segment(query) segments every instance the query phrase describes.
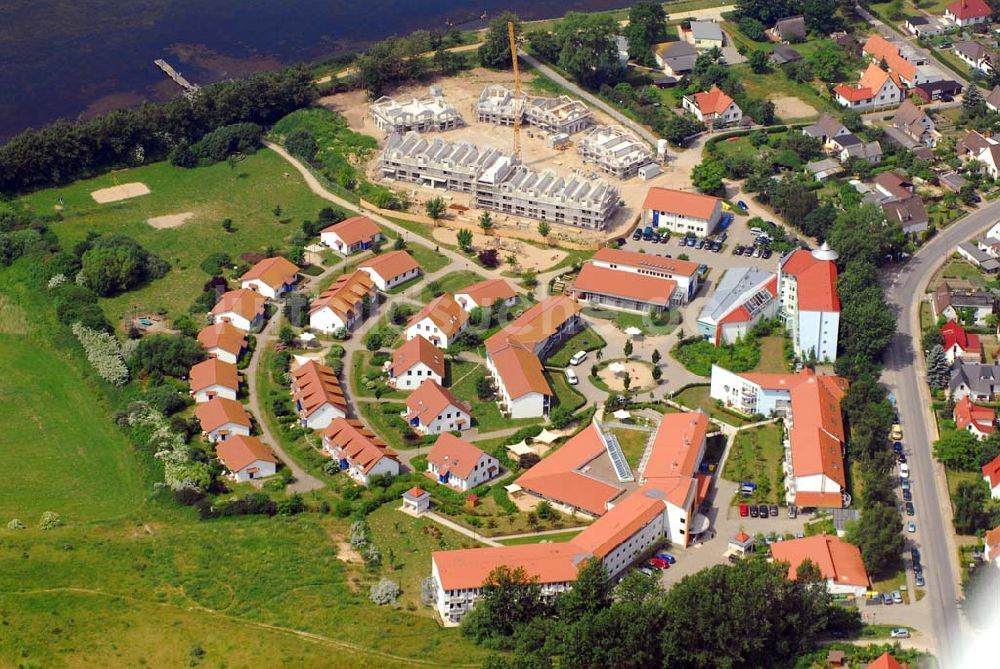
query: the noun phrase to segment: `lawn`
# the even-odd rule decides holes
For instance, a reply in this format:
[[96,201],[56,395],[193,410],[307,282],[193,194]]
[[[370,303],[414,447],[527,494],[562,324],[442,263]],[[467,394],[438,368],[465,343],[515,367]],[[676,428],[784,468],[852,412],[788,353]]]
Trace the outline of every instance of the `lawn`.
[[[872,582],[871,587],[873,591],[885,593],[886,592],[891,593],[906,587],[906,570],[901,566],[897,571],[890,576],[881,580]],[[905,603],[909,604],[909,593],[904,590],[900,590]]]
[[635,474],[650,436],[650,433],[642,430],[619,428],[615,428],[610,431],[616,436],[621,447],[626,460]]
[[563,373],[546,370],[545,375],[548,382],[555,395],[552,399],[551,409],[561,406],[573,412],[582,407],[586,401],[585,397],[571,386]]
[[562,532],[547,534],[533,535],[508,539],[497,539],[498,543],[505,545],[519,545],[539,543],[558,543],[570,541],[580,533],[583,529],[575,529]]
[[[981,288],[985,286],[985,280],[981,271],[976,267],[965,260],[951,259],[943,266],[939,272],[940,279],[958,279],[968,282],[977,288]],[[934,281],[935,285],[940,281]]]
[[[351,389],[352,396],[357,397],[374,398],[374,393],[366,387],[364,377],[376,374],[383,375],[381,371],[381,365],[372,365],[373,354],[366,350],[357,350],[352,354],[350,363]],[[390,390],[386,385],[380,399],[405,399],[408,393],[397,390]],[[382,352],[383,357],[388,353]]]
[[[557,367],[565,367],[569,365],[570,358],[579,350],[592,351],[606,347],[606,341],[589,327],[582,330],[563,342],[561,346],[546,359],[546,365]],[[594,356],[587,356],[593,364]]]
[[732,67],[750,97],[767,99],[782,96],[792,97],[796,98],[815,109],[815,113],[799,117],[781,118],[784,123],[817,118],[820,113],[837,109],[832,100],[827,97],[823,97],[813,85],[797,82],[790,79],[778,68],[773,68],[770,73],[759,74],[752,72],[748,65],[736,65]]
[[[434,284],[442,291],[453,294],[471,285],[485,280],[485,277],[473,271],[465,270],[453,271],[434,281]],[[419,299],[424,302],[430,302],[434,297],[429,290],[425,289]]]
[[407,249],[421,267],[424,273],[433,273],[447,266],[450,261],[446,257],[419,243],[407,244]]
[[399,423],[403,419],[398,415],[407,408],[403,402],[370,402],[360,401],[355,403],[355,409],[367,422],[377,435],[383,439],[391,447],[398,450],[403,450],[418,447],[421,442],[417,441],[410,442],[403,437]]
[[[318,210],[331,204],[312,194],[299,174],[274,152],[262,149],[231,168],[226,162],[194,169],[177,168],[165,162],[114,172],[63,187],[43,190],[23,197],[16,203],[40,214],[48,214],[61,202],[63,220],[51,224],[63,247],[70,249],[90,232],[127,234],[172,265],[168,275],[137,290],[101,302],[111,322],[117,322],[133,305],[145,309],[166,308],[171,314],[185,312],[210,276],[198,266],[211,253],[224,252],[235,258],[244,252],[262,252],[269,247],[286,248],[291,235],[300,231],[302,220],[315,219]],[[144,182],[152,193],[124,201],[100,205],[93,201],[90,191],[128,182]],[[156,230],[145,222],[149,217],[191,212],[194,216],[180,227]],[[221,228],[222,219],[232,219],[235,232],[225,233]],[[280,206],[280,216],[273,209]]]
[[671,355],[693,374],[706,377],[710,376],[713,363],[735,373],[747,372],[757,367],[760,362],[761,349],[758,342],[750,339],[739,340],[736,344],[715,346],[711,341],[698,338],[681,341],[671,351]]
[[466,362],[454,363],[452,372],[454,379],[451,390],[458,398],[472,405],[472,414],[475,426],[480,433],[487,433],[511,427],[517,427],[536,423],[538,419],[512,419],[504,417],[495,401],[480,401],[477,392],[477,384],[479,379],[487,376],[488,372],[485,366],[481,364]]
[[785,337],[778,335],[771,335],[759,338],[760,350],[760,358],[758,364],[752,371],[758,373],[786,373],[790,371],[785,361],[784,352]]
[[758,485],[756,492],[748,497],[734,496],[733,503],[752,502],[783,503],[783,491],[781,475],[781,467],[783,451],[781,426],[770,424],[737,433],[722,473],[723,478],[734,482],[751,481]]
[[700,409],[706,412],[711,417],[737,427],[747,424],[749,420],[727,411],[722,410],[716,406],[716,401],[710,397],[710,387],[706,385],[695,385],[687,388],[672,397],[673,400],[691,409]]

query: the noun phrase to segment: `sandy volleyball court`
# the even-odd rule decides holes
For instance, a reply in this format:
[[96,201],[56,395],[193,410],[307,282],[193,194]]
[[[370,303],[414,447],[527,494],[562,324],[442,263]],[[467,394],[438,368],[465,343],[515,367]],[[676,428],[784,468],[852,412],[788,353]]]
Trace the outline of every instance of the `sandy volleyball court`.
[[151,192],[148,186],[141,182],[132,182],[94,191],[90,194],[97,203],[103,204],[132,198],[148,194]]
[[158,216],[147,219],[147,223],[151,226],[158,229],[165,229],[177,227],[182,225],[195,215],[191,212],[185,212],[177,214]]

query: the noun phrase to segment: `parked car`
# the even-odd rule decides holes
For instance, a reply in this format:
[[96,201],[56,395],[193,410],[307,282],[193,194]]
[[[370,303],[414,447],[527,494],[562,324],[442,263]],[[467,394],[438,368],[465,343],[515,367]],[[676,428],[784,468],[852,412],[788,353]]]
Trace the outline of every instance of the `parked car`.
[[754,257],[756,258],[760,258],[762,256],[763,252],[762,248],[761,247],[757,247],[754,253]]
[[667,232],[666,232],[661,235],[660,242],[664,244],[670,243],[669,242],[672,236]]
[[765,259],[769,259],[772,255],[772,252],[770,248],[766,248],[762,254],[761,258]]
[[903,445],[901,441],[894,441],[893,446],[894,451],[897,453],[902,453],[903,451]]
[[913,516],[915,515],[915,511],[914,506],[912,502],[906,502],[905,505],[906,514],[909,516]]
[[898,454],[897,455],[897,462],[901,464],[903,463],[907,463],[907,459],[905,455],[906,454],[900,453]]
[[655,572],[651,569],[646,567],[641,567],[637,569],[641,573],[648,576],[654,576]]
[[911,550],[911,557],[912,561],[915,566],[920,564],[920,553],[918,548],[914,547]]
[[744,252],[744,250],[743,246],[739,245],[733,250],[733,254],[737,256],[742,256]]
[[901,486],[902,490],[910,490],[911,488],[911,478],[901,479]]
[[916,586],[921,587],[925,587],[925,581],[924,576],[922,572],[916,572],[915,575],[915,582]]
[[669,568],[669,564],[667,561],[657,557],[655,557],[650,560],[650,565],[658,569],[665,570]]
[[895,628],[890,631],[891,638],[910,638],[910,632],[905,628]]
[[912,491],[909,489],[902,491],[902,496],[904,501],[907,502],[912,502],[913,497],[912,496]]
[[883,593],[882,596],[883,605],[891,605],[893,604],[893,600],[892,596],[888,593]]
[[705,243],[706,243],[704,239],[699,239],[696,245],[697,249],[702,249],[705,247]]
[[741,503],[739,506],[739,512],[741,517],[747,517],[749,514],[749,505],[745,503]]
[[751,227],[749,231],[755,235],[755,236],[763,234],[763,230],[761,228],[757,227]]
[[633,241],[637,241],[641,239],[643,235],[643,233],[641,229],[636,229],[632,236]]
[[668,553],[657,553],[654,557],[665,560],[669,564],[676,564],[676,558],[672,554]]
[[892,592],[892,599],[895,604],[903,604],[903,599],[899,590]]
[[746,202],[742,200],[738,200],[737,202],[737,206],[745,211],[747,211],[749,207],[748,206]]
[[771,504],[769,508],[769,512],[771,517],[777,517],[779,513],[779,509],[777,504]]
[[759,518],[769,518],[769,511],[767,505],[761,504],[759,507]]
[[578,377],[572,369],[568,368],[565,371],[565,375],[567,382],[571,385],[577,385],[579,381]]
[[908,522],[907,527],[907,531],[910,533],[915,533],[916,531],[916,527],[915,523],[912,520]]
[[759,516],[759,510],[757,505],[750,505],[749,510],[750,516],[754,518],[758,518]]
[[907,463],[901,463],[899,467],[900,476],[903,480],[909,478],[909,468]]
[[901,426],[899,423],[894,423],[892,426],[890,436],[894,441],[901,441],[903,437],[903,434]]
[[570,363],[572,366],[576,366],[583,362],[587,357],[587,351],[577,351],[570,359]]

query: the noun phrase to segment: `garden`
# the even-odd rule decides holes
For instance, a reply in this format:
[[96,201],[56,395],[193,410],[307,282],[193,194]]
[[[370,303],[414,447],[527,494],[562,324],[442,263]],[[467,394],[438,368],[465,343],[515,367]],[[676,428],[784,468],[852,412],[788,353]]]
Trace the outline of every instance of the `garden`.
[[744,502],[784,504],[782,463],[784,450],[782,441],[783,427],[778,424],[770,424],[754,428],[742,430],[736,434],[722,473],[723,478],[738,483],[749,481],[757,485],[756,491],[750,496],[735,496],[732,503],[737,504]]

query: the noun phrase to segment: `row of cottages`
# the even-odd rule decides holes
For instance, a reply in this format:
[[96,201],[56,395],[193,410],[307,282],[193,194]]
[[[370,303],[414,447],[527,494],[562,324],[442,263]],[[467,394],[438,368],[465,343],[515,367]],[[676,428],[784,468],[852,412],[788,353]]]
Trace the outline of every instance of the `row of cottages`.
[[238,400],[220,397],[215,397],[207,402],[195,405],[195,416],[199,422],[202,432],[210,443],[218,443],[235,436],[249,436],[251,431],[251,420],[243,405]]
[[425,338],[437,348],[446,349],[454,344],[459,335],[466,329],[469,321],[469,313],[459,304],[454,296],[449,293],[443,293],[426,305],[409,320],[404,332],[407,341],[420,337]]
[[240,358],[247,349],[247,341],[245,333],[228,322],[220,322],[203,328],[197,335],[197,340],[210,358],[215,358],[226,363],[237,364]]
[[320,243],[327,247],[345,255],[368,249],[385,238],[379,227],[368,216],[355,216],[320,230]]
[[962,313],[971,314],[975,326],[985,326],[990,315],[996,311],[996,299],[990,292],[971,290],[954,290],[948,282],[943,281],[935,290],[931,298],[933,317],[936,320],[943,317],[948,320],[959,320]]
[[866,142],[849,131],[843,123],[828,114],[823,114],[815,123],[802,129],[804,135],[820,140],[824,150],[833,154],[842,162],[847,162],[854,159],[862,159],[874,164],[881,162],[883,154],[881,146],[878,141]]
[[270,448],[264,444],[256,437],[250,435],[251,427],[251,420],[242,404],[235,400],[222,397],[216,397],[207,402],[199,404],[195,407],[195,415],[207,440],[215,445],[217,457],[227,472],[227,476],[239,482],[262,478],[276,474],[279,461]]
[[906,45],[907,52],[904,54],[900,47],[890,42],[878,34],[871,34],[862,49],[863,54],[872,63],[881,65],[884,63],[887,70],[897,76],[897,80],[901,87],[912,88],[929,80],[933,76],[937,76],[932,72],[922,68],[927,61],[925,56]]
[[786,502],[804,508],[841,508],[845,506],[846,482],[844,455],[845,451],[845,435],[840,403],[847,386],[847,380],[836,376],[817,376],[809,367],[796,374],[737,374],[713,364],[709,395],[730,408],[748,415],[782,416],[786,419],[785,452],[783,465]]
[[686,304],[693,298],[699,287],[698,263],[605,247],[598,250],[587,263],[583,265],[578,275],[567,290],[575,299],[616,309],[646,313],[653,311],[660,312]]
[[427,474],[437,482],[462,492],[469,491],[488,482],[500,474],[500,464],[498,460],[472,444],[449,433],[441,433],[427,455]]
[[821,577],[825,580],[827,591],[833,595],[851,595],[861,598],[870,588],[870,578],[865,568],[859,548],[835,535],[820,534],[771,544],[772,561],[785,562],[789,565],[787,579],[796,581],[798,568],[808,559],[819,569]]
[[757,322],[776,317],[781,306],[778,298],[777,275],[755,267],[735,267],[727,270],[718,284],[713,294],[701,311],[697,320],[699,335],[717,345],[730,344],[747,335]]
[[992,408],[976,405],[969,397],[965,397],[954,405],[953,416],[957,430],[969,432],[978,439],[984,439],[996,430],[996,413]]
[[350,330],[363,319],[366,305],[375,305],[377,298],[377,289],[369,274],[359,269],[347,274],[341,275],[328,289],[324,291],[310,304],[309,323],[311,329],[327,334],[331,334],[341,329]]
[[698,92],[691,95],[687,95],[682,98],[682,107],[710,128],[720,128],[740,124],[744,119],[742,110],[731,97],[721,90],[716,84],[708,92]]
[[569,296],[550,296],[529,308],[520,316],[485,341],[487,368],[497,388],[497,400],[503,413],[511,418],[538,418],[547,414],[553,393],[545,377],[541,361],[561,342],[581,329],[580,306]]
[[388,376],[388,385],[399,390],[410,391],[420,386],[424,381],[430,379],[441,386],[445,377],[445,368],[444,353],[424,337],[418,336],[407,341],[394,351],[391,361],[387,361],[386,372]]
[[299,269],[297,265],[280,256],[269,257],[258,262],[240,278],[241,288],[254,291],[269,299],[274,299],[294,289],[295,285],[299,279]]
[[780,315],[791,338],[796,355],[804,359],[812,359],[822,362],[832,362],[836,360],[841,306],[837,289],[837,255],[825,242],[818,250],[798,249],[783,257],[779,262],[777,287],[780,303]]
[[290,389],[295,409],[301,425],[309,429],[320,430],[326,427],[333,421],[347,416],[347,403],[336,374],[332,368],[321,364],[314,360],[308,360],[292,371]]
[[546,600],[572,587],[581,564],[590,559],[600,559],[614,579],[645,551],[665,539],[679,546],[687,546],[693,538],[708,530],[709,521],[695,512],[709,491],[711,476],[697,474],[706,447],[707,419],[702,413],[664,414],[653,439],[651,453],[637,487],[626,495],[621,488],[599,481],[584,467],[609,449],[607,440],[595,422],[526,472],[515,483],[527,493],[546,499],[562,509],[582,510],[598,519],[569,542],[546,543],[433,552],[432,573],[436,586],[435,607],[444,623],[455,626],[474,607],[487,576],[498,566],[522,567],[537,582]]
[[996,499],[1000,499],[1000,456],[997,457],[982,467],[982,474],[991,491],[991,498]]
[[214,358],[209,358],[192,366],[189,373],[189,383],[190,393],[197,404],[207,402],[216,397],[221,397],[236,401],[240,384],[237,365]]
[[426,379],[406,399],[406,409],[400,414],[410,427],[419,434],[430,435],[453,431],[463,431],[471,428],[471,405],[461,401],[449,390],[444,388],[435,379]]
[[722,219],[722,203],[718,197],[659,187],[652,187],[648,191],[643,204],[643,225],[662,228],[681,235],[692,234],[697,237],[702,238],[712,234]]
[[879,174],[873,180],[874,190],[866,197],[866,201],[877,203],[882,209],[887,221],[897,223],[904,233],[915,234],[927,229],[929,220],[922,197],[917,193],[915,185],[893,169]]
[[360,422],[340,417],[332,421],[322,432],[322,444],[323,452],[338,463],[338,467],[360,485],[368,486],[371,476],[380,475],[399,476],[401,469],[401,464],[396,452]]

